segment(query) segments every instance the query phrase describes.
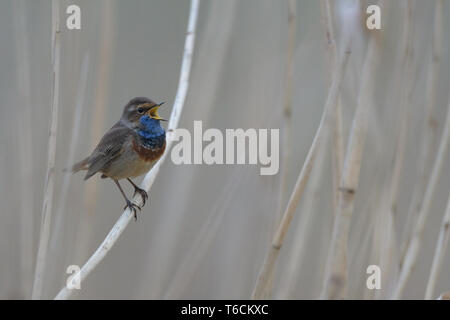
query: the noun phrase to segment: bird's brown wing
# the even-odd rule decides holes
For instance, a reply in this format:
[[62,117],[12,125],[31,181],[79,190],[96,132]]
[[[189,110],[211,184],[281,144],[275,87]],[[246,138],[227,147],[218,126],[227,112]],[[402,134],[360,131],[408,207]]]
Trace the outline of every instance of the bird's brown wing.
[[105,168],[121,154],[123,153],[124,149],[124,145],[130,137],[134,134],[132,130],[120,124],[120,122],[115,125],[104,135],[99,143],[88,159],[88,170],[84,179],[85,180],[89,179],[91,176]]

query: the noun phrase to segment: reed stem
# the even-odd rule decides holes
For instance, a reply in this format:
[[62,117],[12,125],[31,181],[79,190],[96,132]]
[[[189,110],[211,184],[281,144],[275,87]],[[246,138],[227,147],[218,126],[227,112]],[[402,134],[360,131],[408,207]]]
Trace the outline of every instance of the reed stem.
[[50,113],[50,126],[48,142],[47,167],[43,207],[42,212],[41,230],[35,270],[34,282],[32,292],[32,299],[40,299],[43,285],[43,279],[45,271],[47,259],[47,253],[51,224],[55,174],[56,144],[56,140],[58,121],[59,97],[60,67],[60,26],[59,22],[60,4],[60,0],[53,0],[52,3],[52,53],[53,75],[52,101]]

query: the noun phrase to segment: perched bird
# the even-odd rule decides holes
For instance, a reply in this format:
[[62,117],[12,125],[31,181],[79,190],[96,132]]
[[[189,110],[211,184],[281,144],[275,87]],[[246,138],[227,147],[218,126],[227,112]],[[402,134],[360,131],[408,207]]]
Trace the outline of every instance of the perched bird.
[[138,187],[131,179],[139,176],[149,171],[162,155],[166,146],[166,136],[164,128],[160,125],[160,121],[166,121],[158,115],[158,108],[165,102],[158,104],[146,97],[135,97],[125,106],[120,120],[106,133],[90,156],[72,166],[69,170],[73,172],[77,172],[81,170],[88,170],[83,180],[86,180],[98,172],[102,174],[101,178],[110,178],[115,182],[126,201],[126,205],[124,209],[128,207],[133,211],[135,219],[137,219],[136,209],[142,210],[137,204],[133,203],[128,199],[119,182],[122,179],[127,179],[133,186],[135,190],[134,194],[139,193],[142,197],[144,206],[148,196],[145,190]]

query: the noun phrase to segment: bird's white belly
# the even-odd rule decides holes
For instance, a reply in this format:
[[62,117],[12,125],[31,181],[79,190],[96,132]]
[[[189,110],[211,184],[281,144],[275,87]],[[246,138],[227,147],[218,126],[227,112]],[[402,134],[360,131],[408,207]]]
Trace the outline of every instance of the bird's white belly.
[[120,180],[120,179],[137,177],[146,173],[152,168],[156,161],[145,161],[137,155],[134,151],[131,150],[122,154],[107,168],[102,172],[107,176],[114,179]]

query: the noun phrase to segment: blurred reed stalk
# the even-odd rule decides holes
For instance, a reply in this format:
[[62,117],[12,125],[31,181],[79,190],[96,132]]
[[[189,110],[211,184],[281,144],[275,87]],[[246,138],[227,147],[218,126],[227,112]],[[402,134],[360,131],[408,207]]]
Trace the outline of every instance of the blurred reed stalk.
[[437,0],[435,5],[434,22],[432,41],[432,49],[429,60],[429,64],[427,77],[426,106],[426,114],[424,118],[425,124],[424,136],[420,146],[419,161],[417,172],[417,183],[415,184],[413,194],[408,211],[407,218],[403,232],[401,248],[400,269],[403,264],[407,248],[412,236],[413,224],[422,205],[423,198],[427,182],[433,161],[432,157],[435,151],[437,143],[437,121],[434,113],[436,101],[437,87],[439,79],[439,71],[441,67],[443,24],[443,4],[442,0]]
[[434,256],[430,274],[426,290],[425,299],[432,299],[435,289],[435,285],[444,260],[445,253],[450,237],[450,194],[448,199],[445,213],[442,221],[440,233],[437,242]]
[[[178,125],[183,108],[189,85],[189,77],[192,63],[195,35],[199,5],[199,0],[192,0],[190,10],[183,57],[177,93],[168,126],[168,133],[166,150],[161,158],[155,165],[146,175],[140,187],[148,192],[152,186],[162,164],[165,160],[170,150],[173,140],[172,136]],[[116,242],[131,220],[133,216],[131,210],[127,208],[113,227],[102,243],[88,260],[78,273],[73,276],[72,283],[78,278],[82,282],[88,276],[103,259]],[[64,286],[54,299],[68,299],[74,291]],[[138,193],[132,200],[132,202],[142,206],[142,198]]]
[[261,299],[268,296],[268,291],[279,253],[290,225],[295,211],[302,196],[309,178],[313,165],[314,165],[317,152],[324,142],[331,122],[335,114],[335,107],[348,61],[351,53],[350,47],[351,43],[349,38],[345,42],[344,51],[335,72],[333,82],[328,95],[320,122],[311,146],[297,180],[278,228],[270,246],[260,270],[252,295],[252,299]]
[[[87,52],[83,58],[77,90],[75,112],[73,120],[72,132],[70,138],[69,149],[65,167],[67,168],[76,161],[75,156],[76,147],[80,137],[83,111],[83,107],[85,102],[86,91],[89,68],[89,55]],[[66,242],[63,242],[63,236],[67,231],[67,217],[65,209],[67,205],[67,200],[69,195],[70,187],[71,174],[67,172],[64,175],[57,209],[53,231],[51,235],[49,251],[51,256],[56,258],[57,250],[62,246],[66,247]],[[47,269],[47,276],[50,274],[56,274],[56,263],[54,263],[52,267]]]
[[[102,16],[101,21],[100,40],[97,61],[99,62],[99,66],[97,74],[95,96],[93,106],[93,113],[90,126],[91,130],[90,141],[92,151],[104,133],[106,108],[108,102],[110,77],[110,72],[112,64],[112,55],[114,51],[113,45],[114,43],[114,24],[116,1],[109,0],[103,2],[101,8]],[[73,261],[83,261],[89,253],[89,243],[92,238],[93,226],[93,216],[96,209],[99,179],[91,179],[86,184],[84,191],[82,211],[80,213],[76,239],[78,239],[75,245],[75,250],[72,257]]]
[[411,100],[413,84],[412,85],[413,73],[413,45],[412,22],[412,0],[407,0],[406,5],[405,30],[404,40],[405,38],[405,43],[403,48],[404,56],[404,64],[402,70],[401,90],[400,94],[399,113],[399,120],[400,126],[394,158],[394,165],[391,176],[389,199],[390,209],[392,213],[396,213],[397,203],[397,196],[401,174],[403,167],[406,143],[408,129],[408,125],[411,119],[411,114],[410,110],[412,105]]
[[398,195],[401,177],[403,171],[408,129],[411,121],[411,116],[413,80],[413,47],[412,16],[413,9],[412,4],[412,0],[408,0],[405,7],[404,30],[403,43],[401,48],[402,58],[402,63],[400,79],[400,100],[397,108],[398,122],[400,127],[397,138],[396,147],[394,151],[393,166],[389,179],[387,188],[388,192],[384,192],[380,201],[380,207],[376,213],[376,220],[374,232],[374,245],[377,249],[376,261],[379,261],[378,265],[381,270],[381,279],[383,279],[383,284],[381,290],[371,290],[370,292],[378,299],[387,294],[389,289],[388,285],[393,281],[394,273],[396,267],[395,258],[396,239],[394,221],[394,216],[397,211]]
[[[29,36],[27,21],[25,0],[14,1],[14,13],[16,52],[17,87],[19,104],[16,108],[19,112],[19,124],[17,125],[18,153],[17,157],[19,164],[19,195],[24,190],[33,184],[33,159],[29,155],[34,154],[33,150],[32,135],[32,107],[31,92]],[[28,298],[31,292],[33,269],[33,224],[34,220],[33,203],[34,192],[31,192],[20,198],[19,224],[20,228],[20,254],[19,281],[18,285],[19,291],[19,295],[24,298]]]
[[[292,152],[291,153],[292,143],[292,93],[293,71],[295,46],[296,28],[296,0],[287,0],[288,8],[287,14],[288,18],[288,38],[287,55],[286,74],[283,101],[283,125],[283,137],[282,156],[280,168],[281,172],[280,177],[278,199],[278,215],[275,220],[275,227],[277,227],[282,217],[283,211],[284,200],[286,196],[287,190],[288,171]],[[266,297],[264,298],[270,298],[273,286],[273,274],[271,274],[270,278],[267,282],[267,287],[265,291]]]
[[50,114],[50,126],[48,142],[47,170],[42,213],[42,218],[40,236],[38,251],[36,262],[34,281],[32,292],[32,299],[39,299],[42,292],[43,278],[45,271],[47,260],[47,251],[50,232],[52,213],[54,182],[54,178],[56,151],[56,139],[58,120],[59,98],[60,62],[60,26],[59,22],[60,4],[60,0],[52,0],[52,54],[53,76],[52,99]]
[[295,0],[288,0],[288,38],[287,55],[286,74],[282,109],[283,113],[283,124],[284,132],[283,139],[282,156],[280,168],[280,184],[278,198],[278,205],[279,219],[275,220],[277,226],[282,216],[283,205],[287,190],[287,184],[289,160],[291,156],[290,148],[292,148],[292,89],[294,60],[295,44],[296,30],[296,4]]
[[424,196],[423,202],[416,222],[411,240],[408,245],[403,265],[400,270],[400,276],[392,295],[392,299],[400,299],[404,288],[411,274],[413,269],[416,264],[418,255],[421,248],[423,234],[432,202],[436,187],[444,165],[444,161],[450,140],[450,98],[447,110],[447,116],[438,150]]
[[[66,168],[76,162],[75,153],[78,140],[80,136],[83,110],[83,106],[85,102],[85,97],[89,68],[89,54],[86,53],[83,58],[77,92],[75,110],[72,130],[70,138],[69,150],[66,162]],[[70,174],[66,174],[63,180],[60,199],[57,211],[57,216],[55,220],[55,233],[53,237],[55,246],[60,239],[60,236],[63,231],[62,219],[63,221],[64,208],[67,204],[67,199],[69,192],[69,187],[71,176]]]
[[[432,47],[432,52],[429,61],[430,66],[428,69],[428,83],[426,100],[427,114],[426,118],[427,122],[427,129],[425,132],[426,135],[425,146],[429,146],[430,152],[423,152],[423,157],[427,156],[429,157],[437,144],[437,120],[434,111],[436,106],[437,86],[439,82],[439,71],[441,67],[443,39],[443,0],[437,0],[435,5],[434,24]],[[427,161],[428,159],[423,162],[430,167],[431,161]]]
[[[333,129],[333,142],[332,146],[333,150],[332,156],[333,188],[334,198],[333,196],[334,214],[336,214],[338,203],[339,192],[338,188],[342,173],[344,145],[343,139],[342,112],[341,99],[339,95],[336,107],[335,123]],[[328,69],[328,76],[329,86],[331,86],[333,74],[337,64],[336,44],[333,15],[332,6],[329,0],[320,0],[321,12],[321,19],[325,31],[327,43]]]
[[[339,204],[337,213],[335,218],[332,237],[329,254],[327,260],[323,290],[321,294],[321,299],[332,299],[345,298],[347,295],[347,272],[348,240],[349,232],[354,206],[355,194],[357,191],[362,158],[369,121],[368,113],[372,104],[375,76],[378,65],[380,59],[381,49],[380,45],[376,43],[376,39],[373,35],[370,39],[361,76],[361,84],[356,111],[354,116],[347,148],[339,191]],[[379,4],[381,10],[385,9],[385,2],[382,0]]]
[[[300,275],[299,271],[302,267],[307,241],[314,212],[316,212],[316,206],[323,188],[321,184],[323,177],[326,157],[330,141],[329,136],[327,136],[316,156],[316,163],[311,173],[311,179],[309,191],[305,196],[305,202],[301,209],[301,214],[293,243],[294,244],[289,257],[290,262],[286,264],[285,276],[280,281],[280,298],[285,299],[292,297]],[[322,24],[325,32],[327,48],[329,86],[332,86],[333,76],[337,64],[336,45],[334,33],[333,18],[332,9],[329,0],[320,0]],[[342,128],[340,102],[340,94],[337,98],[335,114],[335,123],[333,127],[333,131],[328,132],[333,134],[333,183],[336,176],[340,176],[340,165],[337,163],[342,155]]]

